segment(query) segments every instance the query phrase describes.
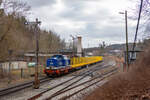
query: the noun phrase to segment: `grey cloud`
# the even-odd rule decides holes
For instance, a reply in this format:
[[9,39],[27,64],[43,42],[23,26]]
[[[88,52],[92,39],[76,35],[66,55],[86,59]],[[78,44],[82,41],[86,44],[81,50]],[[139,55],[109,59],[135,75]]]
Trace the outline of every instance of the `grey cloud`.
[[49,6],[56,3],[56,0],[21,0],[21,1],[26,2],[31,6],[33,7],[31,8],[39,8],[43,6]]
[[97,19],[103,19],[109,16],[110,15],[110,11],[106,8],[101,9],[97,9],[97,14],[95,15],[92,14],[88,15],[83,14],[82,12],[85,8],[87,9],[91,9],[86,7],[88,6],[85,4],[88,2],[100,1],[98,0],[92,0],[94,1],[90,0],[76,0],[73,2],[70,0],[63,0],[65,1],[64,3],[67,8],[66,10],[59,14],[59,16],[65,18],[70,19],[76,21],[85,21],[90,22],[97,21]]
[[106,18],[109,14],[109,10],[108,13],[106,9],[105,11],[103,10],[99,10],[97,15],[96,16],[94,15],[84,15],[81,11],[82,9],[81,8],[78,10],[74,10],[74,9],[66,11],[60,14],[61,17],[69,19],[76,21],[81,21],[94,22],[98,20],[99,20]]
[[[98,26],[102,28],[101,29],[97,29],[96,30],[95,25],[88,25],[88,27],[86,28],[88,28],[90,33],[89,32],[89,37],[98,38],[99,36],[99,38],[103,37],[104,38],[109,37],[114,38],[118,37],[116,38],[121,37],[122,37],[121,33],[123,33],[123,29],[122,31],[121,27],[111,26],[105,26],[107,27],[100,26]],[[90,34],[91,32],[93,34]]]
[[94,2],[101,1],[101,2],[106,0],[73,0],[75,1],[69,0],[63,0],[63,1],[65,4],[73,6],[73,5],[77,5],[78,4],[79,5],[83,3],[90,2]]
[[[88,29],[88,34],[85,35],[89,35],[87,37],[93,38],[97,39],[95,38],[100,39],[98,38],[103,39],[110,41],[108,40],[113,41],[121,41],[125,39],[125,31],[123,27],[121,26],[116,26],[114,23],[114,26],[108,26],[110,25],[103,27],[105,26],[98,26],[102,28],[99,29],[95,28],[96,24],[88,24],[86,29]],[[130,29],[129,34],[129,40],[132,40],[132,38],[134,35],[133,31],[135,27],[129,27],[129,31]]]
[[[46,28],[54,27],[56,33],[60,34],[60,36],[64,38],[69,37],[69,34],[75,33],[79,33],[84,36],[94,39],[104,39],[110,41],[119,41],[123,40],[124,42],[125,36],[124,23],[121,25],[120,21],[121,21],[121,17],[119,18],[118,16],[114,15],[112,15],[112,12],[107,8],[109,7],[98,7],[96,13],[92,14],[86,14],[82,13],[85,9],[89,10],[92,8],[88,8],[87,3],[90,4],[90,2],[104,1],[102,0],[62,0],[63,3],[65,7],[64,11],[63,11],[56,13],[55,13],[55,9],[52,8],[51,11],[54,11],[54,14],[53,12],[49,12],[50,9],[46,9],[46,7],[50,6],[56,3],[57,0],[21,0],[23,1],[27,1],[32,7],[34,11],[35,9],[33,8],[38,8],[35,12],[36,12],[36,16],[41,17]],[[69,20],[70,21],[70,25],[73,23],[83,22],[85,26],[85,28],[76,28],[78,29],[72,28],[68,29],[69,24],[65,25],[56,25],[55,23],[59,23],[58,21],[60,21],[60,24],[64,21],[65,23],[65,20]],[[129,35],[129,39],[130,41],[133,36],[133,30],[135,30],[135,28],[131,27],[129,27],[129,34],[131,31],[131,34]],[[42,10],[39,8],[43,7],[44,7]],[[41,13],[43,9],[44,13]],[[123,22],[125,21],[123,19],[122,23]]]

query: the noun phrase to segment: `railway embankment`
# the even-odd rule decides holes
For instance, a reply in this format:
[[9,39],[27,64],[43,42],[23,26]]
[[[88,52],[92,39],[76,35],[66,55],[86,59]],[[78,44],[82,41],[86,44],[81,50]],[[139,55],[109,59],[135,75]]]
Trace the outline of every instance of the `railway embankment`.
[[135,62],[131,65],[130,66],[129,70],[124,72],[120,72],[116,75],[111,78],[110,81],[109,81],[102,86],[98,88],[90,94],[87,96],[86,96],[84,100],[150,100],[150,65],[150,49],[148,49],[139,56],[136,62]]

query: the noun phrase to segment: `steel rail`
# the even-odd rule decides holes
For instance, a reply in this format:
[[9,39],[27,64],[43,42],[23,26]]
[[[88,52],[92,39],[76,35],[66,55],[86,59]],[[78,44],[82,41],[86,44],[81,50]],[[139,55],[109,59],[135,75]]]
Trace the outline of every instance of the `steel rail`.
[[[33,86],[33,82],[34,82],[33,80],[31,81],[23,83],[6,88],[3,89],[0,89],[0,97],[3,96],[19,91],[26,88],[28,88]],[[40,83],[43,83],[46,82],[50,80],[50,78],[44,77],[44,78],[40,78],[39,80],[40,80]],[[68,82],[69,80],[65,82]],[[62,85],[61,83],[60,85]],[[71,79],[70,79],[71,80]]]
[[[106,78],[114,74],[115,74],[117,69],[113,70],[106,74],[106,76],[104,76],[100,77],[100,79],[93,83],[77,91],[70,95],[62,97],[60,100],[65,100],[71,97],[84,90],[100,82]],[[57,95],[57,96],[63,93],[73,89],[80,86],[85,84],[85,82],[83,83],[82,83],[78,85],[73,87],[61,92],[61,93]],[[93,79],[89,81],[86,81],[89,82],[93,80],[98,79],[96,78],[94,79]],[[50,99],[46,99],[46,100],[50,100],[51,98]],[[107,75],[108,74],[110,75]]]
[[[43,94],[57,87],[61,86],[62,85],[79,77],[79,76],[74,76],[73,78],[67,80],[57,85],[50,88],[49,88],[46,90],[28,99],[28,100],[34,100],[40,97],[40,96],[42,96]],[[99,67],[100,65],[96,65],[94,68],[89,69],[85,73],[83,73],[81,75],[84,75],[83,77],[80,78],[80,79],[78,79],[79,82],[81,80],[81,78],[83,79],[83,78],[85,78],[85,76],[89,75],[94,72],[98,70],[98,68],[95,67],[99,67],[99,69],[103,69],[106,68],[111,65],[104,65],[102,67]],[[67,86],[65,88],[63,88],[63,90],[69,87]],[[62,91],[60,88],[59,92]],[[89,72],[93,70],[93,72]],[[73,85],[74,83],[71,83]],[[69,86],[71,86],[70,83]],[[56,92],[57,93],[58,91]],[[85,75],[84,74],[85,74]]]
[[82,85],[84,85],[92,81],[102,77],[105,75],[106,75],[112,72],[117,70],[119,68],[116,68],[108,72],[106,72],[103,74],[99,75],[95,77],[90,80],[88,80],[79,84],[76,85],[65,90],[59,91],[61,92],[56,92],[56,93],[45,99],[48,100],[49,100],[63,93],[73,89]]
[[43,96],[41,95],[51,90],[64,84],[74,79],[75,78],[77,77],[74,77],[70,79],[57,85],[50,88],[34,96],[28,99],[29,100],[34,100],[41,96]]
[[[56,92],[54,95],[62,91],[75,84],[81,80],[85,78],[89,75],[98,70],[102,70],[101,69],[109,67],[109,65],[108,65],[101,67],[97,68],[93,68],[93,70],[90,70],[90,72],[86,74],[84,73],[83,72],[83,76],[74,82],[73,82],[62,89]],[[84,74],[85,74],[85,75],[84,76]],[[78,76],[77,75],[77,77],[78,77]]]
[[[0,97],[3,96],[10,94],[14,92],[16,92],[29,87],[32,87],[34,81],[29,81],[31,82],[27,82],[17,85],[7,88],[1,89],[0,92]],[[40,80],[40,84],[41,83],[51,80],[49,78],[45,77],[38,80]]]

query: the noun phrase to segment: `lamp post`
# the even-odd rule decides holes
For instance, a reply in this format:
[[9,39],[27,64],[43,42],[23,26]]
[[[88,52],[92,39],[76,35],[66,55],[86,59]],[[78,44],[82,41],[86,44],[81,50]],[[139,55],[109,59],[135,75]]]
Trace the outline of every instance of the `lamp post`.
[[125,9],[125,12],[119,12],[119,14],[124,14],[125,16],[125,24],[126,36],[126,59],[127,71],[129,67],[129,59],[128,55],[129,57],[128,52],[128,26],[127,15],[127,11]]

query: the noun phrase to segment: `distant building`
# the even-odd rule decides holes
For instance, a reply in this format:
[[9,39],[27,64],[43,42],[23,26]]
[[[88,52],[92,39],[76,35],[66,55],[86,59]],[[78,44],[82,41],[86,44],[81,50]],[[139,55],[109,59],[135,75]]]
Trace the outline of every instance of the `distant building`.
[[93,53],[91,52],[89,52],[85,55],[88,56],[93,56]]
[[110,54],[119,56],[122,55],[122,50],[118,50],[116,49],[114,50],[110,50],[109,53]]
[[71,49],[61,49],[60,51],[59,49],[59,54],[70,56],[76,55],[74,54],[77,53],[72,51],[74,50]]
[[86,48],[82,51],[84,52],[85,56],[96,56],[101,55],[99,53],[100,49],[97,47],[93,47],[95,48]]
[[[129,52],[128,50],[128,58],[129,64],[136,60],[139,53],[143,51],[139,50],[134,50],[136,51],[131,50]],[[127,61],[127,52],[125,50],[124,52],[124,57],[126,63]]]

